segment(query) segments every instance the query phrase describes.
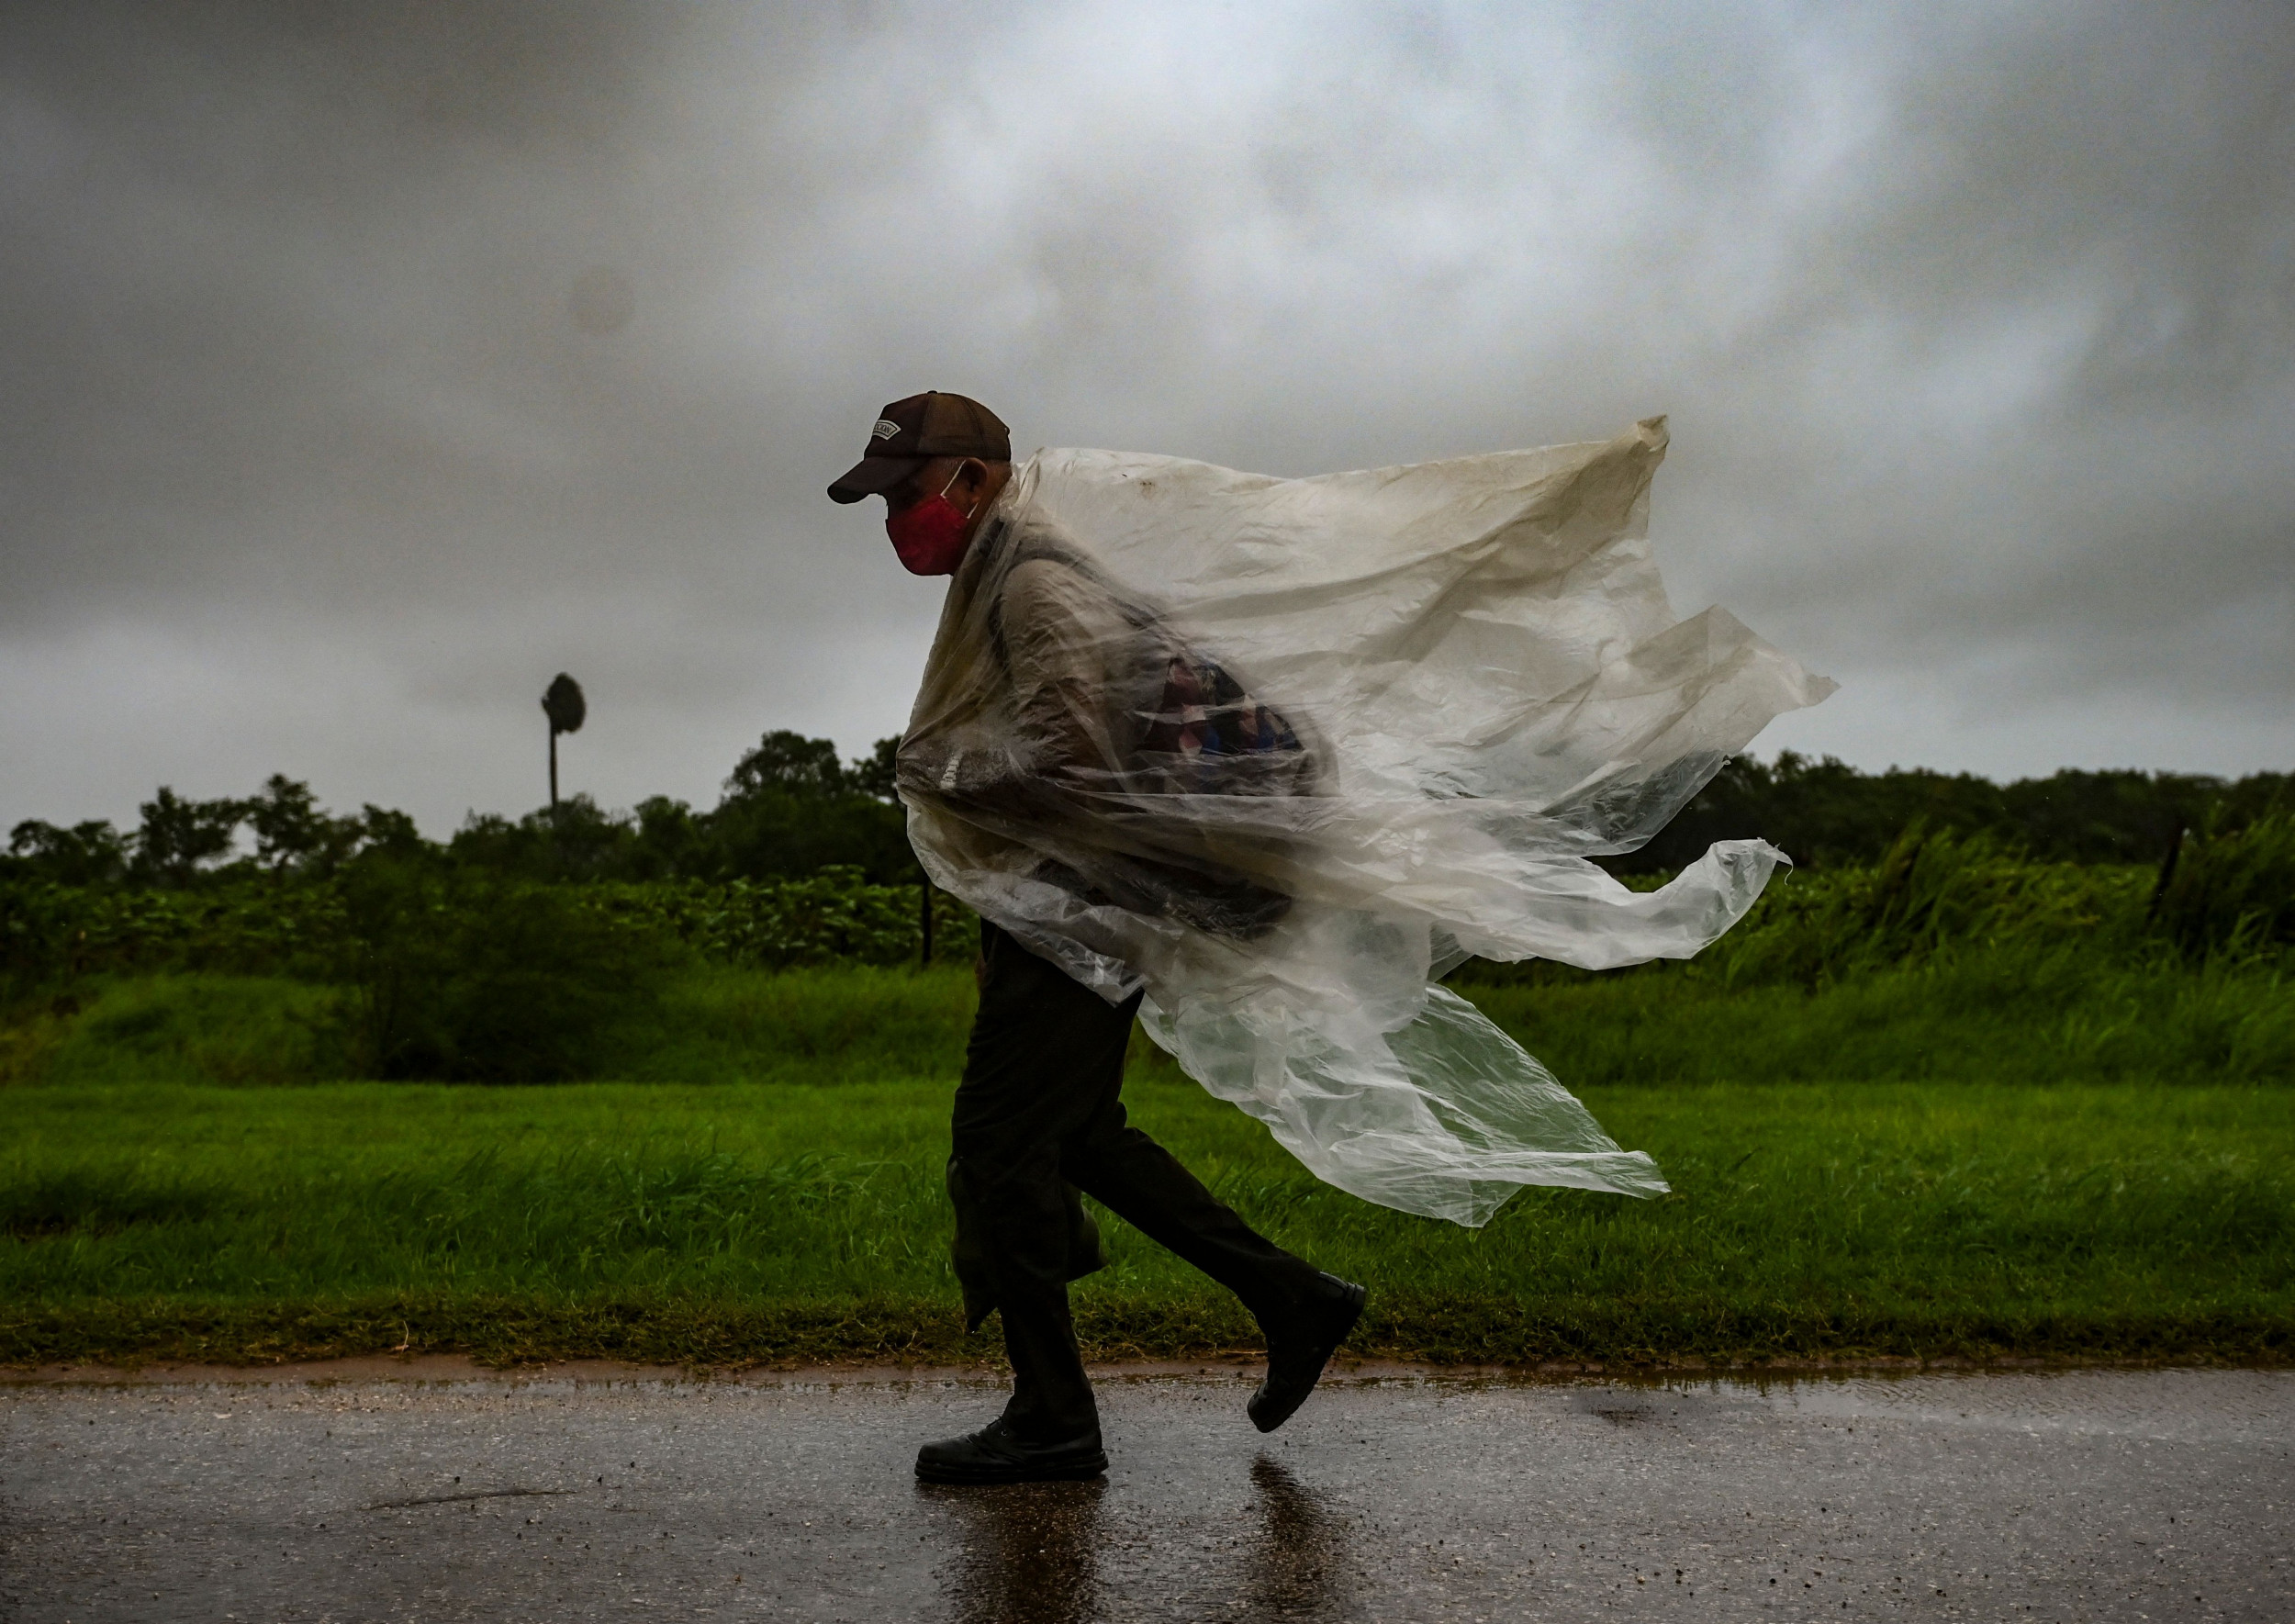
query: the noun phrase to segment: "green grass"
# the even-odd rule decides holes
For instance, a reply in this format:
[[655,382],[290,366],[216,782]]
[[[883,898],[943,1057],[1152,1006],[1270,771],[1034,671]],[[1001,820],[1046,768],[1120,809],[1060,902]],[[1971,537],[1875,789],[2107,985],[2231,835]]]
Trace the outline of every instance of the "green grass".
[[[2283,1360],[2295,1313],[2295,1000],[2270,965],[2096,962],[2021,943],[1804,987],[1660,969],[1595,978],[1547,975],[1467,990],[1581,1092],[1620,1142],[1657,1156],[1677,1193],[1648,1204],[1566,1191],[1526,1191],[1481,1233],[1382,1211],[1316,1183],[1254,1126],[1141,1046],[1129,1091],[1136,1115],[1258,1225],[1319,1263],[1372,1284],[1361,1350],[1458,1360],[1749,1360],[1875,1354]],[[620,1035],[621,1081],[516,1088],[345,1082],[330,990],[287,980],[192,974],[90,979],[69,998],[21,1009],[1,1036],[0,1361],[162,1357],[257,1359],[408,1348],[465,1350],[491,1359],[596,1355],[726,1363],[823,1357],[984,1358],[993,1344],[962,1338],[946,1256],[945,1116],[972,1002],[965,971],[688,969],[669,982],[656,1014]],[[1114,1268],[1078,1288],[1080,1324],[1101,1353],[1186,1354],[1250,1343],[1252,1327],[1221,1293],[1113,1221]]]
[[1765,1081],[1847,1082],[1978,1080],[2019,1083],[2123,1081],[2170,1084],[2282,1083],[2295,1079],[2295,989],[2275,967],[2101,964],[2073,947],[1968,952],[1929,965],[1875,972],[1810,991],[1786,983],[1739,986],[1664,968],[1604,975],[1556,974],[1528,984],[1465,985],[1460,988],[1571,1085]]
[[[344,1083],[275,1090],[172,1083],[22,1086],[0,1094],[0,1361],[165,1357],[245,1360],[393,1350],[465,1350],[491,1360],[593,1355],[719,1363],[825,1357],[979,1359],[991,1344],[962,1338],[945,1247],[946,1070],[939,1079],[709,1086],[606,1083],[519,1089]],[[1156,1065],[1135,1068],[1134,1114],[1254,1222],[1317,1262],[1372,1285],[1359,1350],[1450,1360],[1749,1360],[1882,1354],[2284,1360],[2295,1323],[2295,1092],[2254,1087],[1900,1083],[1587,1088],[1587,1101],[1619,1140],[1657,1156],[1677,1193],[1646,1204],[1571,1191],[1527,1191],[1480,1233],[1373,1208],[1315,1182],[1243,1116]],[[1250,1327],[1229,1300],[1153,1246],[1111,1220],[1112,1269],[1077,1288],[1080,1326],[1101,1354],[1190,1354],[1251,1342]]]
[[[667,1082],[824,1081],[952,1075],[959,1065],[975,995],[969,969],[800,969],[768,973],[696,962],[667,980],[656,1007],[613,1032],[611,1074],[633,1081]],[[0,1083],[169,1082],[268,1085],[347,1080],[354,1053],[339,1020],[345,991],[287,978],[188,972],[88,977],[67,997],[24,1009],[0,1032]]]
[[678,977],[666,991],[658,1026],[629,1045],[621,1072],[638,1081],[677,1082],[767,1081],[833,1082],[889,1078],[953,1077],[959,1069],[976,998],[970,969],[797,969],[775,973],[701,965]]
[[341,1073],[346,1067],[347,1050],[333,1027],[340,994],[336,990],[278,978],[207,974],[110,978],[93,982],[85,991],[43,1012],[26,1035],[39,1046],[39,1078],[56,1083],[102,1082],[125,1079],[151,1082],[275,1084]]
[[[2272,962],[2193,968],[2099,960],[2077,948],[2021,945],[1867,973],[1811,991],[1787,982],[1741,984],[1669,966],[1595,976],[1544,970],[1529,979],[1461,987],[1571,1085],[1787,1081],[1961,1081],[2271,1084],[2295,1079],[2295,987]],[[953,1076],[959,1067],[974,997],[968,970],[848,968],[766,972],[696,963],[667,978],[657,1006],[620,1025],[605,1075],[658,1083],[816,1082]],[[90,978],[65,1004],[24,1012],[0,1036],[0,1081],[263,1084],[342,1080],[353,1052],[333,1018],[341,991],[286,979],[189,973]]]

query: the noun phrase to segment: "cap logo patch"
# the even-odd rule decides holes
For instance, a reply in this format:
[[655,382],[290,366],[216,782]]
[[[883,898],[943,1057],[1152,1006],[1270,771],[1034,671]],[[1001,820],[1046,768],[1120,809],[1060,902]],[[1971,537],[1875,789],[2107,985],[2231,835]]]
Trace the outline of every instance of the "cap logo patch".
[[875,424],[872,430],[872,438],[879,440],[889,440],[896,437],[901,431],[901,426],[889,420],[879,419]]

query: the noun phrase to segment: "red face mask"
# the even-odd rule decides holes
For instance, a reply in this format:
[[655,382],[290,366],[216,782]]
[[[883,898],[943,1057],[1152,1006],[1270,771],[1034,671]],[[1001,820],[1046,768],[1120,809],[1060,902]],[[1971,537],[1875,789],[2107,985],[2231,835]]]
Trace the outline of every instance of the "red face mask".
[[961,464],[939,495],[924,498],[888,515],[885,527],[900,561],[909,572],[921,576],[953,575],[963,556],[970,511],[959,511],[946,495],[961,469]]

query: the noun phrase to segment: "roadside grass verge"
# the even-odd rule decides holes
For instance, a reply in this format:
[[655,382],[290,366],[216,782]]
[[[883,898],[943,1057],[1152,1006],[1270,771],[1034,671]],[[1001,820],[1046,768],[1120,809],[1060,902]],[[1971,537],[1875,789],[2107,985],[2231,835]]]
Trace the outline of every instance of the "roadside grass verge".
[[[594,1356],[723,1365],[817,1359],[981,1360],[994,1341],[962,1337],[945,1249],[946,1080],[900,1078],[760,1086],[597,1082],[521,1089],[353,1083],[272,1088],[93,1083],[9,1089],[0,1145],[0,1362],[183,1358],[233,1361],[386,1351],[461,1351],[496,1361]],[[1657,1156],[1676,1193],[1648,1203],[1570,1191],[1524,1191],[1479,1233],[1374,1208],[1315,1182],[1250,1121],[1153,1064],[1126,1091],[1136,1117],[1269,1234],[1373,1290],[1358,1352],[1452,1361],[1723,1361],[1874,1356],[2285,1361],[2295,1349],[2295,1091],[2255,1087],[1899,1082],[1586,1087],[1584,1097],[1617,1138]],[[1076,1288],[1080,1329],[1100,1356],[1187,1356],[1254,1344],[1253,1327],[1224,1294],[1122,1224],[1107,1220],[1114,1267]]]
[[1812,991],[1787,983],[1739,986],[1665,967],[1595,975],[1570,971],[1517,985],[1466,982],[1457,987],[1571,1086],[1758,1081],[1853,1082],[1985,1080],[1993,1084],[2122,1081],[2172,1085],[2295,1082],[2295,983],[2273,964],[2225,964],[2194,968],[2104,963],[2072,945],[1965,953],[1932,964],[1874,972]]
[[[1735,985],[1698,963],[1587,975],[1539,965],[1527,974],[1453,982],[1573,1089],[1610,1084],[1961,1081],[2271,1084],[2295,1080],[2295,983],[2273,958],[2186,966],[2163,957],[2129,963],[2092,954],[2077,940],[1976,949],[1810,987],[1775,980]],[[768,971],[693,962],[663,978],[657,995],[612,1030],[604,1075],[633,1081],[811,1083],[953,1077],[959,1070],[974,998],[968,969],[846,967]],[[356,1075],[337,1016],[344,991],[286,979],[184,972],[91,978],[69,998],[21,1010],[0,1037],[0,1082],[306,1084]],[[1177,1069],[1141,1041],[1135,1060],[1144,1071],[1177,1078]]]

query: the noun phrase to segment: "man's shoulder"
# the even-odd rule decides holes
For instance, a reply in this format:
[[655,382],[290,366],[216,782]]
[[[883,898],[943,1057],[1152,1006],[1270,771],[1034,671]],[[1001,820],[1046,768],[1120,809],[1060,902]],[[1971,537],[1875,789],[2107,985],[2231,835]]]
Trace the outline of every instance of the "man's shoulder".
[[1073,593],[1081,583],[1080,573],[1070,561],[1053,555],[1038,554],[1016,558],[1003,574],[1002,587],[1004,597],[1015,600]]
[[1044,640],[1064,644],[1091,643],[1110,656],[1134,641],[1148,621],[1083,551],[1069,547],[1024,544],[1013,550],[1002,566],[991,589],[991,622],[1001,646],[1008,640],[1032,646]]
[[1002,560],[996,573],[995,591],[1008,603],[1044,601],[1092,602],[1112,600],[1116,595],[1113,587],[1086,552],[1057,524],[1040,516],[1013,525],[998,540]]

